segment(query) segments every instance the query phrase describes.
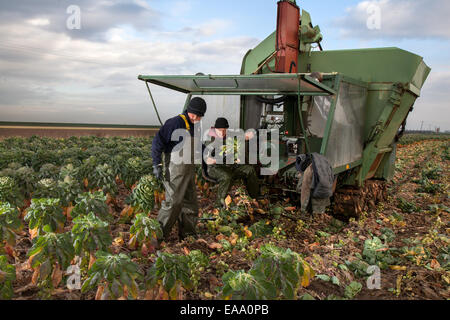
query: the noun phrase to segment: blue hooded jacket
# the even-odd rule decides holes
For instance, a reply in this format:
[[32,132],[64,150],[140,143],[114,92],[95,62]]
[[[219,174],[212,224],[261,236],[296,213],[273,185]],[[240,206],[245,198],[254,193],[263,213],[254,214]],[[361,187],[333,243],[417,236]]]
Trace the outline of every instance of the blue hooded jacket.
[[[186,124],[179,114],[176,116],[167,120],[158,132],[152,142],[152,154],[153,166],[158,165],[162,163],[162,153],[171,153],[175,146],[176,146],[183,141],[183,137],[180,137],[178,141],[173,141],[171,140],[173,132],[178,129],[186,129]],[[190,132],[191,137],[194,137],[194,124],[190,120],[186,112],[183,113],[189,123],[190,128],[189,132]]]

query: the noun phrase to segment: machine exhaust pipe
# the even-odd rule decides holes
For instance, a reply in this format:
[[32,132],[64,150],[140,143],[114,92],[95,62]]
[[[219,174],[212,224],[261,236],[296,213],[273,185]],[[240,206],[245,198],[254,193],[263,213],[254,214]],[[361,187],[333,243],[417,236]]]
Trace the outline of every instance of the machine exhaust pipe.
[[275,72],[280,73],[298,73],[299,42],[300,14],[300,9],[296,4],[294,0],[282,0],[278,2],[277,22],[276,41],[276,51],[277,49]]

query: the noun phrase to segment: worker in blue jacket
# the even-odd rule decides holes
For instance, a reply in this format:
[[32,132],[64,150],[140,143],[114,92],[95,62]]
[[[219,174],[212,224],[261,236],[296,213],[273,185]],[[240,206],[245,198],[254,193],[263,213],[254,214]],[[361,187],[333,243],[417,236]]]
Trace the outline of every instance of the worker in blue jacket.
[[[154,138],[152,145],[153,173],[159,179],[165,181],[166,197],[165,201],[163,201],[157,218],[161,225],[163,232],[163,238],[153,242],[154,246],[158,248],[160,243],[167,239],[175,223],[178,221],[180,239],[196,234],[196,227],[198,216],[198,206],[195,181],[195,166],[194,162],[184,163],[178,164],[170,160],[172,155],[186,143],[190,143],[191,153],[194,154],[193,146],[194,137],[199,140],[202,134],[195,134],[195,130],[200,128],[194,125],[200,122],[206,112],[207,108],[206,102],[201,98],[195,96],[190,102],[185,112],[166,121]],[[172,135],[176,129],[188,130],[189,134],[185,137],[181,137],[176,141],[172,141]],[[165,173],[163,178],[163,167]]]

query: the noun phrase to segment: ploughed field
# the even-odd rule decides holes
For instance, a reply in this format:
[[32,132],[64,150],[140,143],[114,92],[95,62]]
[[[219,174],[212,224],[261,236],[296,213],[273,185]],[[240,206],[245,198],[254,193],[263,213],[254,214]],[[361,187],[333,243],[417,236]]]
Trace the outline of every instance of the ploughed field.
[[157,133],[159,129],[158,127],[145,126],[132,126],[110,125],[92,125],[68,124],[59,124],[55,123],[51,124],[41,123],[25,123],[3,122],[0,121],[0,140],[15,136],[27,138],[35,136],[54,138],[69,138],[73,136],[81,137],[81,136],[112,137],[152,137]]
[[162,187],[151,175],[150,138],[109,138],[87,137],[60,139],[34,137],[28,138],[7,138],[0,143],[0,299],[315,299],[448,299],[450,279],[449,174],[450,140],[447,135],[429,141],[430,136],[405,136],[398,149],[395,179],[388,184],[390,197],[373,211],[363,213],[361,219],[343,222],[333,218],[332,213],[313,216],[301,214],[299,208],[287,198],[267,195],[258,200],[250,199],[242,186],[236,184],[226,201],[228,208],[214,208],[215,188],[197,177],[197,191],[200,207],[199,237],[178,241],[176,226],[167,242],[156,253],[150,240],[161,233],[156,217],[158,208],[164,198]]

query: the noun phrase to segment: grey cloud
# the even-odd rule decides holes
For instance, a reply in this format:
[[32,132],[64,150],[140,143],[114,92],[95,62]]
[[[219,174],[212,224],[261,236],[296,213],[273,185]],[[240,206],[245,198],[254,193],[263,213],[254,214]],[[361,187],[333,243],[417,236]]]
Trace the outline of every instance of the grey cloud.
[[[383,39],[387,38],[402,39],[450,39],[450,21],[448,18],[450,15],[450,1],[446,0],[372,0],[368,1],[362,1],[355,6],[347,8],[346,15],[335,20],[332,25],[339,28],[343,37],[367,39]],[[368,29],[367,22],[373,12],[367,11],[369,5],[376,5],[381,11],[381,29]]]
[[5,77],[3,75],[0,79],[0,105],[12,106],[16,105],[29,104],[38,101],[47,102],[51,96],[51,91],[47,88],[31,87],[12,81]]
[[[76,1],[70,0],[44,0],[40,1],[30,0],[19,0],[15,1],[2,1],[0,4],[0,23],[5,24],[13,22],[24,22],[28,20],[37,18],[48,19],[51,24],[39,26],[41,29],[64,33],[75,39],[88,39],[92,41],[106,41],[106,33],[113,28],[126,24],[130,25],[139,30],[150,29],[155,28],[159,25],[161,13],[158,12],[138,1],[115,0],[103,1],[81,0]],[[81,30],[69,30],[65,24],[69,16],[66,11],[69,6],[75,4],[81,8]]]
[[[11,121],[40,121],[139,124],[159,124],[150,102],[144,83],[136,79],[139,74],[194,74],[198,72],[221,74],[239,73],[240,65],[245,52],[256,45],[257,39],[245,37],[230,38],[212,41],[198,40],[195,30],[189,34],[178,33],[173,36],[166,36],[160,31],[151,27],[158,23],[156,13],[138,1],[48,1],[0,1],[0,119]],[[180,111],[184,103],[185,95],[153,86],[152,90],[163,120]],[[123,31],[123,25],[131,25],[137,28],[147,28],[144,34],[149,35],[144,39],[127,39],[115,41],[104,41],[105,34],[116,26]],[[82,27],[86,33],[78,37],[65,28],[66,8],[71,3],[78,4],[82,10]],[[50,24],[31,25],[29,19],[48,19]],[[226,22],[216,21],[214,25],[215,30],[219,30]]]
[[[214,41],[193,43],[186,40],[175,43],[159,42],[153,43],[142,40],[97,43],[84,40],[67,42],[67,38],[59,34],[38,30],[29,26],[17,26],[16,31],[23,42],[38,47],[32,40],[38,38],[52,52],[61,53],[49,48],[64,48],[64,54],[51,55],[45,54],[34,55],[33,60],[24,59],[19,55],[14,61],[6,61],[0,58],[2,63],[0,79],[0,119],[12,121],[38,121],[145,124],[159,124],[151,105],[144,83],[136,79],[139,74],[194,74],[198,72],[220,74],[239,73],[240,64],[244,53],[255,45],[258,40],[251,38],[233,38]],[[186,96],[153,86],[152,90],[163,120],[180,111]],[[93,61],[100,64],[83,63],[66,57],[71,51],[73,56]],[[0,38],[9,32],[7,28],[0,27]]]

